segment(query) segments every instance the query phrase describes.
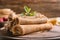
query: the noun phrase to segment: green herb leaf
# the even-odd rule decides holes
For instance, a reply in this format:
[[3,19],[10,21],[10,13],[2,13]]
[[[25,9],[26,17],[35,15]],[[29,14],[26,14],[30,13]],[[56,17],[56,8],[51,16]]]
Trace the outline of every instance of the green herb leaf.
[[27,7],[29,6],[24,6],[24,8],[25,12],[20,14],[22,15],[21,16],[27,15],[25,16],[34,16],[35,14],[35,12],[31,12],[31,8]]
[[31,11],[30,16],[34,16],[36,12],[34,12],[36,11],[32,12]]
[[32,9],[26,6],[24,6],[24,9],[26,13],[30,13],[31,10]]

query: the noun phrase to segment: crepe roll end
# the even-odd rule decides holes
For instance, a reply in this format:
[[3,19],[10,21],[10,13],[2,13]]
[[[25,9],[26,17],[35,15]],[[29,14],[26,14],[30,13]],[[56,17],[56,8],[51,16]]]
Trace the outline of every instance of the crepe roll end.
[[11,34],[15,36],[22,35],[23,34],[22,27],[21,29],[20,25],[17,25],[15,26],[9,31],[13,33]]

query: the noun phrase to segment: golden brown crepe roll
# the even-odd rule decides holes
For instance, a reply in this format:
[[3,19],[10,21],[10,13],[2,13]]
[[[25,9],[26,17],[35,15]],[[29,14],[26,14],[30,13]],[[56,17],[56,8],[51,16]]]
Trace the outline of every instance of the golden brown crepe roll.
[[18,19],[21,25],[22,24],[35,24],[46,23],[47,22],[47,18],[30,18],[32,19],[28,18],[23,18],[19,17]]
[[47,31],[45,30],[49,31],[48,30],[52,29],[53,25],[50,23],[45,23],[47,24],[42,24],[30,25],[17,25],[11,28],[13,29],[10,29],[10,33],[11,31],[13,35],[22,35],[34,32],[39,31]]
[[21,25],[22,24],[35,24],[46,23],[48,18],[40,13],[37,13],[33,16],[27,16],[23,15],[25,16],[20,16],[20,14],[18,15],[18,19]]

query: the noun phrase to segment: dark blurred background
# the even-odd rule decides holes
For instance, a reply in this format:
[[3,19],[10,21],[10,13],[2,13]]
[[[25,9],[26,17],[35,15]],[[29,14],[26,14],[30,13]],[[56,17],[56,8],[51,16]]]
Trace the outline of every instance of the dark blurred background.
[[40,12],[45,15],[49,17],[55,17],[60,16],[60,0],[0,0],[0,8],[10,8],[16,12],[17,13],[19,13],[25,10],[23,10],[24,5],[27,5],[32,8],[32,10]]

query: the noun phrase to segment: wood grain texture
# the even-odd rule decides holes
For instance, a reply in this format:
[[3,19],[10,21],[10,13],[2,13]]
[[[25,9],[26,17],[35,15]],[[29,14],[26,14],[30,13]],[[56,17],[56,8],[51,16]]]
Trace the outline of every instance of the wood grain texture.
[[55,17],[60,16],[60,1],[58,0],[32,0],[34,1],[30,0],[0,0],[0,8],[10,8],[15,11],[15,12],[20,13],[24,11],[23,9],[24,5],[27,5],[32,8],[32,10],[40,12],[45,15],[49,17]]

